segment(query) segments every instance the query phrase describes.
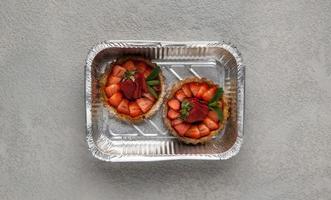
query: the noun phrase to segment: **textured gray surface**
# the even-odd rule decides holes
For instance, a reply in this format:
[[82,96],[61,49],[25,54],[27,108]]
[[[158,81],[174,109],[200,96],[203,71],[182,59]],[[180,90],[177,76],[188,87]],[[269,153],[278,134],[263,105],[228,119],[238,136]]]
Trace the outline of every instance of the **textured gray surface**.
[[[331,1],[257,1],[210,1],[206,2],[174,1],[141,1],[105,1],[85,2],[77,0],[67,4],[57,1],[42,2],[34,1],[0,1],[0,188],[1,199],[191,199],[331,199],[331,70]],[[108,39],[194,40],[225,40],[236,44],[243,55],[247,66],[246,75],[246,107],[245,142],[239,155],[229,160],[216,162],[196,161],[184,161],[149,163],[107,163],[96,160],[88,152],[85,140],[83,86],[84,88],[83,66],[88,49],[97,42]]]

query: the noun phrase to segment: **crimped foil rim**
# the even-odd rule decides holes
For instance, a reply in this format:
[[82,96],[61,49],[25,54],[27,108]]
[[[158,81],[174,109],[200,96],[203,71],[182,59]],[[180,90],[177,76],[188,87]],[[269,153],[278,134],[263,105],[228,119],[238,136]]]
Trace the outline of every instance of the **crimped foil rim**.
[[[243,60],[241,55],[237,48],[232,44],[218,41],[188,41],[184,42],[170,41],[159,41],[137,40],[106,40],[95,45],[89,50],[85,64],[85,88],[86,136],[86,140],[90,151],[94,157],[104,161],[120,162],[139,161],[150,161],[173,160],[183,160],[187,159],[192,160],[226,160],[238,154],[243,143],[244,127],[244,96],[245,84],[244,80],[245,76],[245,67],[243,64]],[[91,69],[93,60],[96,55],[106,48],[121,47],[135,47],[139,48],[160,47],[174,47],[176,46],[180,47],[183,46],[190,48],[199,47],[218,47],[227,50],[235,58],[237,65],[237,74],[238,72],[237,81],[241,83],[237,85],[237,99],[238,103],[237,110],[237,120],[238,128],[236,141],[231,148],[224,152],[213,154],[185,154],[163,155],[130,155],[108,154],[103,152],[95,145],[92,134],[91,107],[91,84],[86,84],[91,82]]]

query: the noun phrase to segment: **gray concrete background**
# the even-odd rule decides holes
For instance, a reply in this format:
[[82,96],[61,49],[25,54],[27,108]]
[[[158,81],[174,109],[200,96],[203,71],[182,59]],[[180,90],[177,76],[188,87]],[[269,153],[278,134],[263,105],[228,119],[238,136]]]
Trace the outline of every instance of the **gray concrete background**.
[[[246,1],[135,1],[52,1],[0,1],[0,195],[2,199],[200,199],[331,199],[331,37],[331,1]],[[84,112],[84,80],[83,71],[84,61],[89,48],[96,43],[107,39],[190,40],[225,40],[236,44],[242,53],[247,66],[246,77],[245,143],[240,153],[230,160],[214,162],[198,161],[183,161],[148,163],[106,163],[94,159],[88,151],[85,141]]]

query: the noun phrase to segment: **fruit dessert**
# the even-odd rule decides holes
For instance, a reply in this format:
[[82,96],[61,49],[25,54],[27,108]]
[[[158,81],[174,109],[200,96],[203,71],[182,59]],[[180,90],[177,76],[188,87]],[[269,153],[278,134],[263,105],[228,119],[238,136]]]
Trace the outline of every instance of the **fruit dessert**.
[[110,65],[109,68],[100,81],[101,89],[101,95],[107,108],[118,118],[125,121],[133,122],[139,122],[153,115],[157,110],[161,104],[164,96],[165,91],[163,83],[164,83],[164,78],[161,72],[160,67],[146,59],[138,57],[129,57],[120,59]]
[[165,124],[172,134],[185,143],[192,144],[204,143],[210,141],[214,135],[224,128],[224,125],[229,115],[227,101],[223,93],[223,89],[212,81],[204,78],[188,78],[177,83],[173,86],[169,93],[167,100],[164,105],[164,120]]

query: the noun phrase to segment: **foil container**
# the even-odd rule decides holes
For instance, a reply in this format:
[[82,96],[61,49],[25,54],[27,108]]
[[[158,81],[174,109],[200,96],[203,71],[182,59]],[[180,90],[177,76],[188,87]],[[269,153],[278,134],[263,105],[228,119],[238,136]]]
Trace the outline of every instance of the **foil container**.
[[[104,41],[92,47],[87,56],[85,70],[86,137],[89,149],[93,156],[101,160],[116,162],[173,160],[189,159],[202,160],[222,160],[230,158],[238,153],[243,142],[244,108],[244,88],[245,70],[240,53],[233,45],[215,41],[181,42],[157,41]],[[189,76],[205,77],[219,83],[224,89],[224,94],[229,99],[230,109],[230,116],[223,131],[210,142],[202,145],[188,145],[180,142],[168,132],[163,123],[161,109],[151,118],[138,125],[131,124],[117,120],[104,106],[99,93],[99,80],[109,64],[118,58],[126,55],[139,55],[150,59],[161,67],[163,74],[166,78],[166,87],[169,88],[177,81]]]

